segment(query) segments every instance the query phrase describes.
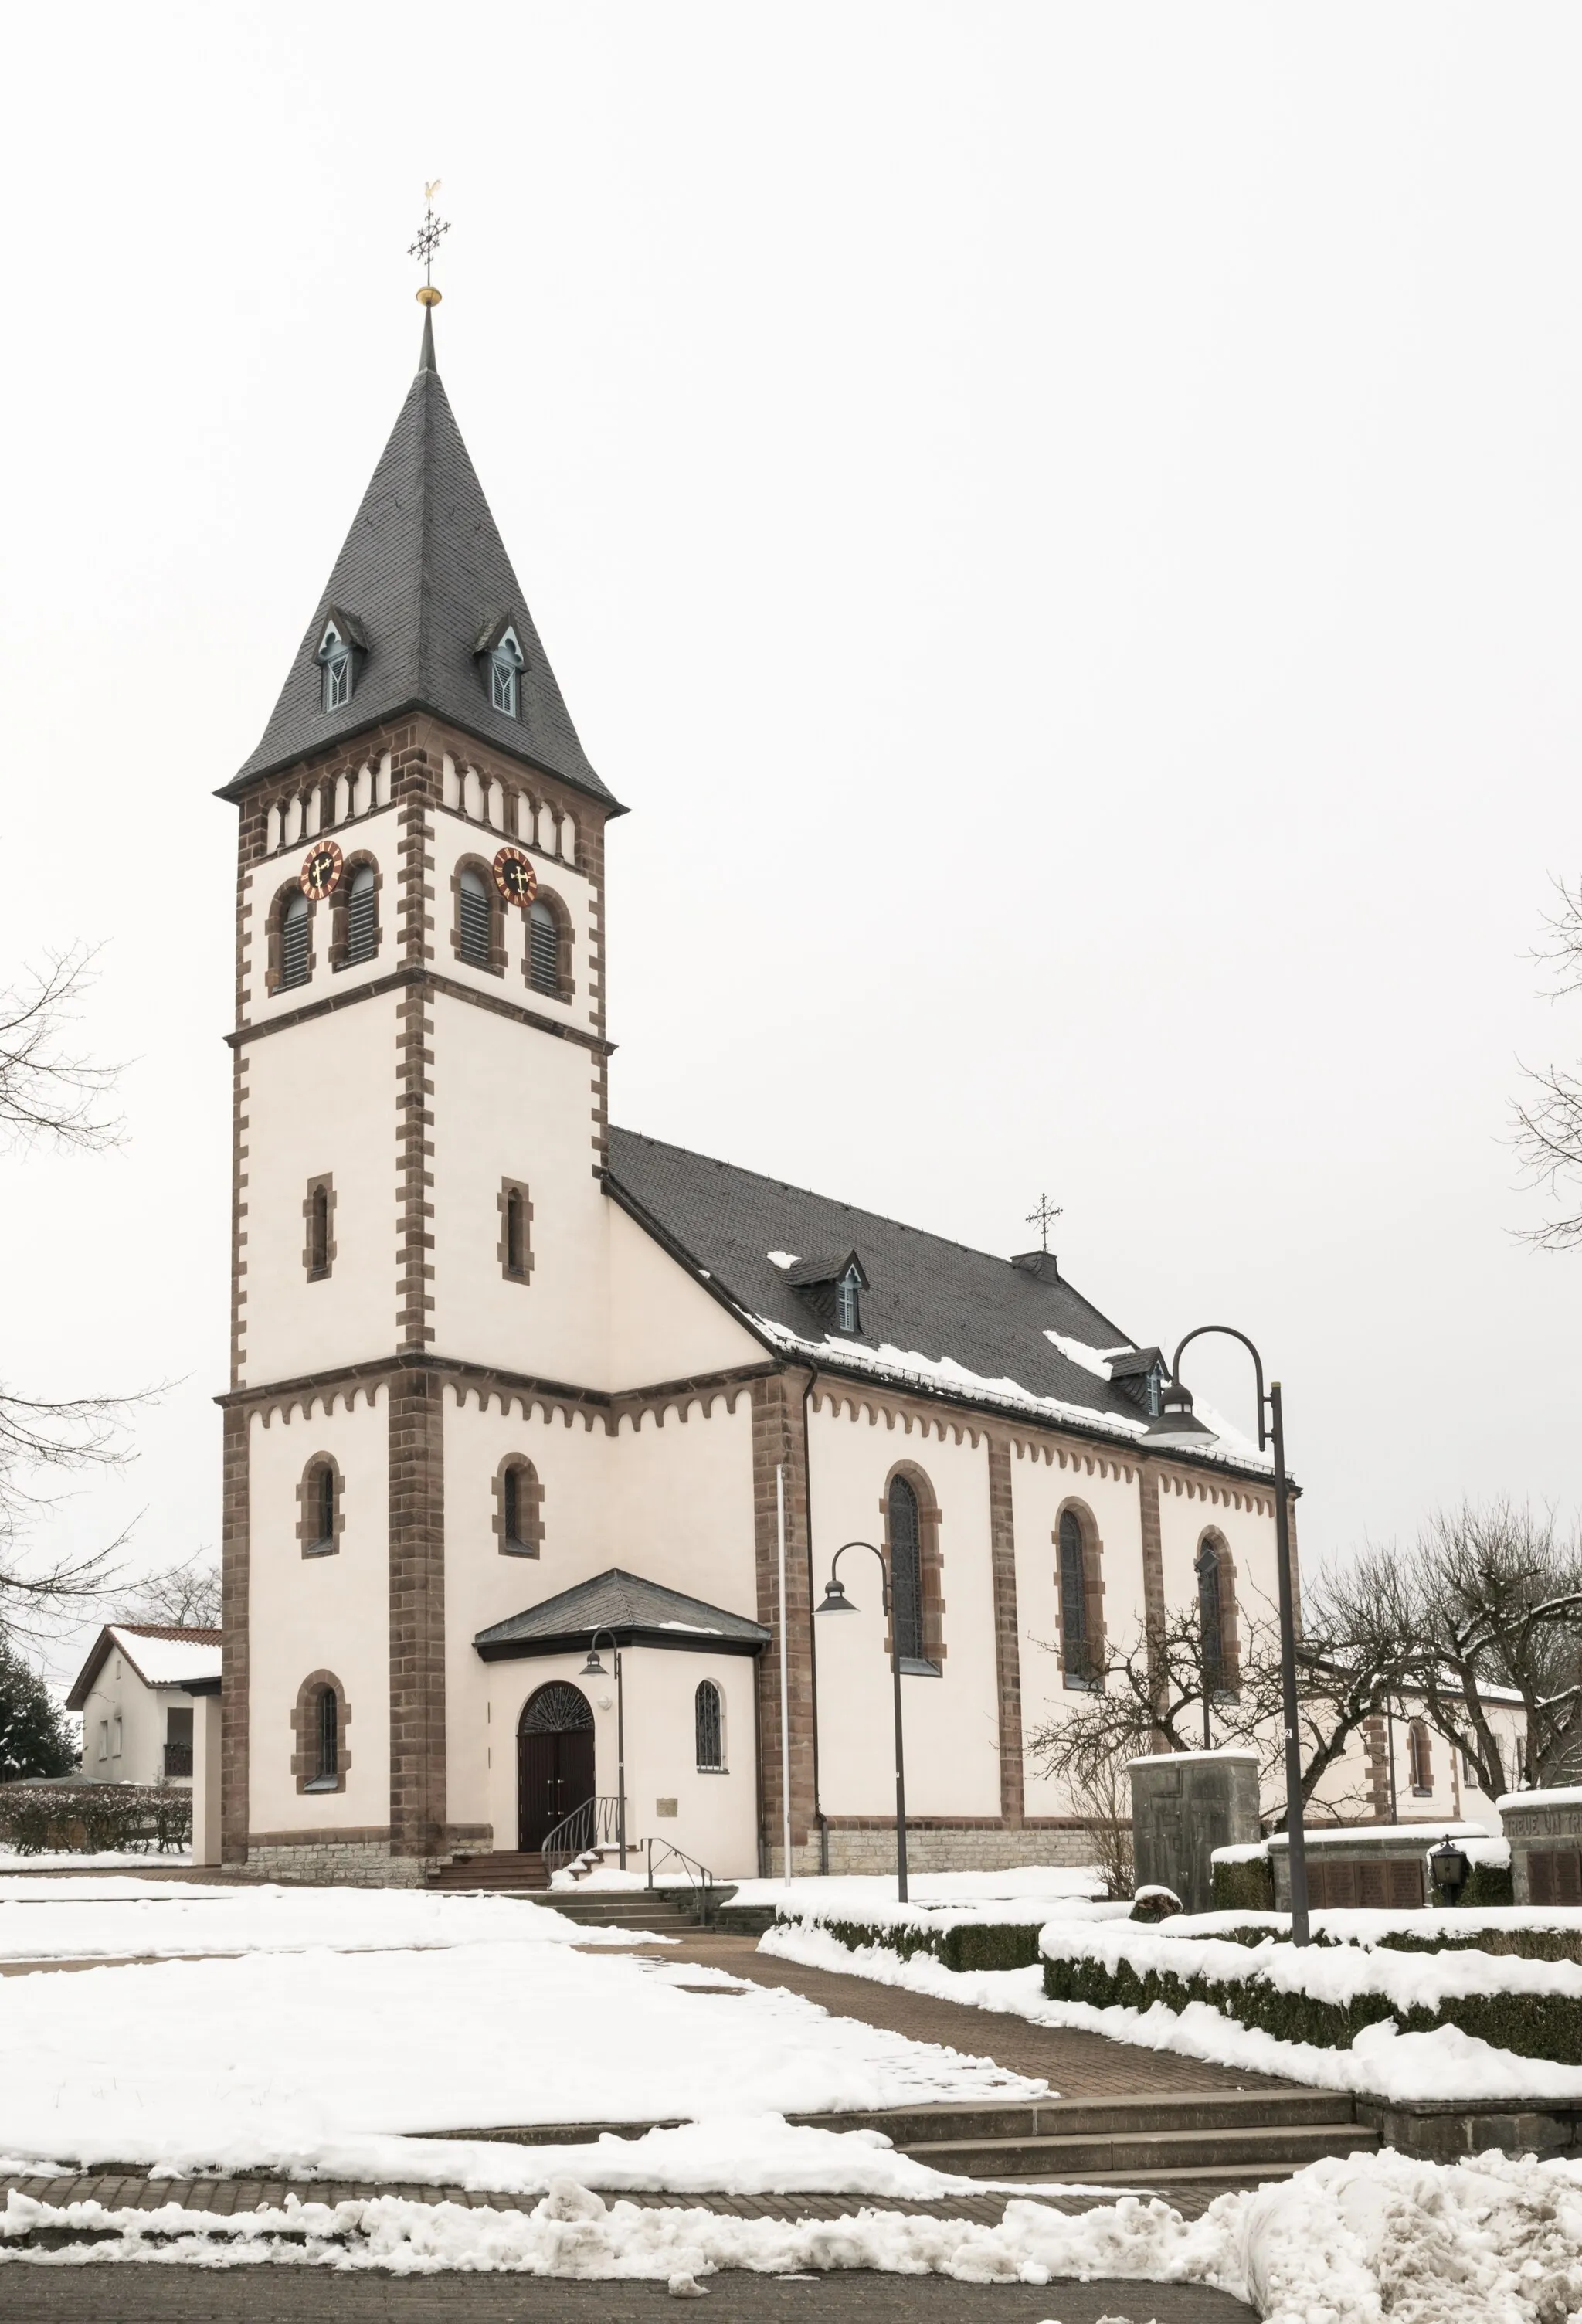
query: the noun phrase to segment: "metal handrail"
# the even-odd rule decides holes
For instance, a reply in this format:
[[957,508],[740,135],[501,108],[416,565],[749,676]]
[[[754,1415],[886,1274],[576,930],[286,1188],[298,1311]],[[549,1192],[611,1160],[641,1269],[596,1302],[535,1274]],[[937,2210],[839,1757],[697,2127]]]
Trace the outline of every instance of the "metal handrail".
[[[702,1918],[707,1923],[713,1890],[721,1885],[709,1868],[671,1843],[659,1841],[659,1865],[672,1858],[679,1865],[696,1900]],[[651,1837],[646,1843],[648,1867],[646,1886],[650,1891],[655,1889],[656,1844]]]
[[541,1851],[546,1871],[550,1877],[594,1846],[615,1844],[620,1819],[620,1803],[617,1795],[596,1795],[582,1803],[545,1837]]

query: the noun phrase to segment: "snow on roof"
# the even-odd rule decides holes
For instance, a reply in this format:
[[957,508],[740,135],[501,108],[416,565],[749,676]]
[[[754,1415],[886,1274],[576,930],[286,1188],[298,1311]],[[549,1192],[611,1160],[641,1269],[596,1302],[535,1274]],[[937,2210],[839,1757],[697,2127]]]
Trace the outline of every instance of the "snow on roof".
[[1503,1812],[1508,1810],[1582,1807],[1582,1785],[1550,1788],[1535,1787],[1502,1795],[1495,1803],[1496,1810]]
[[217,1630],[157,1626],[111,1625],[108,1632],[116,1647],[130,1660],[145,1683],[152,1686],[182,1685],[188,1681],[221,1675],[221,1633]]

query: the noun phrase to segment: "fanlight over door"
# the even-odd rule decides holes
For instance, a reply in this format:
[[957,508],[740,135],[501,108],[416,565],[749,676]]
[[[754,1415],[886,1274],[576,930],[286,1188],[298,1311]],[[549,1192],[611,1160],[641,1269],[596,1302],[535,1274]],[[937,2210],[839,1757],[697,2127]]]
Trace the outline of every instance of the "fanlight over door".
[[531,1853],[540,1849],[547,1834],[571,1812],[595,1795],[594,1725],[592,1706],[580,1690],[566,1682],[554,1682],[537,1690],[524,1708],[519,1724],[519,1849]]

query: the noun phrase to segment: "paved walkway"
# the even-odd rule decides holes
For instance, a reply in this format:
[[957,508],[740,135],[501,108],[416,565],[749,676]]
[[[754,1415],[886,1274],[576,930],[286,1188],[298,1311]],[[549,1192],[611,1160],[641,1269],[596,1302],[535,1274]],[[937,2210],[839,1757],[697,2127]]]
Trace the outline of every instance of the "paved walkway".
[[832,2013],[980,2057],[1031,2078],[1044,2078],[1059,2096],[1081,2098],[1157,2094],[1173,2098],[1191,2092],[1290,2089],[1289,2081],[1247,2070],[1228,2069],[1079,2031],[1035,2025],[1026,2019],[928,1997],[861,1978],[808,1968],[759,1952],[755,1938],[697,1931],[661,1952],[664,1960],[713,1967],[741,1980],[787,1988],[820,2004]]
[[[678,2311],[662,2282],[575,2282],[510,2275],[455,2274],[415,2278],[264,2265],[216,2271],[154,2264],[60,2267],[0,2263],[0,2319],[6,2324],[671,2324]],[[1061,2280],[1044,2288],[970,2285],[942,2278],[840,2272],[811,2279],[759,2277],[732,2272],[707,2278],[709,2324],[1249,2324],[1250,2310],[1223,2293],[1191,2286]]]

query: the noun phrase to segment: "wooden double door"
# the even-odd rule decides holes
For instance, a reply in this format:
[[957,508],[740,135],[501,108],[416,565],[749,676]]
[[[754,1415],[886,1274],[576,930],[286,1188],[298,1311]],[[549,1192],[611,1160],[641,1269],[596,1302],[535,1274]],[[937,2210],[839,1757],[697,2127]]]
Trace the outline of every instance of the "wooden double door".
[[591,1704],[576,1687],[557,1681],[537,1691],[525,1706],[519,1725],[518,1751],[519,1805],[519,1849],[537,1853],[553,1829],[595,1794],[594,1726]]

